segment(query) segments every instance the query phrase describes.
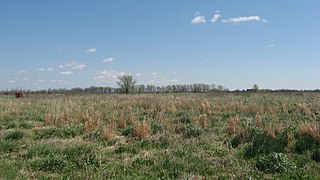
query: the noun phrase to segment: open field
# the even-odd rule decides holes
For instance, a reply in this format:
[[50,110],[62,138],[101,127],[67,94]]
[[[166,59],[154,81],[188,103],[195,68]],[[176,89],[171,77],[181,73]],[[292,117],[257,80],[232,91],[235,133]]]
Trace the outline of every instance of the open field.
[[54,178],[87,179],[250,179],[271,179],[275,178],[284,179],[320,179],[320,93],[263,93],[169,94],[98,95],[30,95],[29,98],[17,99],[12,96],[0,96],[0,179],[50,179]]

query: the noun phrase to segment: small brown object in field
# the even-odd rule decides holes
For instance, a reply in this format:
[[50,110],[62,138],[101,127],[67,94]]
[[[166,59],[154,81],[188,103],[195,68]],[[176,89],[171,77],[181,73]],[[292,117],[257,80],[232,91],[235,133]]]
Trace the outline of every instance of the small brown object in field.
[[15,97],[18,98],[23,98],[28,97],[22,93],[18,92],[16,94],[15,92]]

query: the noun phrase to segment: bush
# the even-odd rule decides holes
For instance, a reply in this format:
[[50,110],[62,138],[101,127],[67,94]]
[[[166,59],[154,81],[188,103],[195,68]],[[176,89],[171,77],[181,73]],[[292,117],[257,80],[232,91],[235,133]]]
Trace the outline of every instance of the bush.
[[198,137],[203,134],[204,131],[198,126],[196,126],[192,124],[189,124],[185,125],[185,126],[183,130],[183,133],[184,137],[189,138],[194,137]]
[[267,173],[277,173],[286,172],[296,167],[295,164],[290,161],[285,154],[281,153],[271,153],[271,154],[264,156],[261,157],[257,160],[256,165],[257,169],[261,171],[263,171]]
[[4,138],[6,140],[18,140],[23,138],[24,134],[24,133],[18,130],[14,131],[12,131],[6,134]]

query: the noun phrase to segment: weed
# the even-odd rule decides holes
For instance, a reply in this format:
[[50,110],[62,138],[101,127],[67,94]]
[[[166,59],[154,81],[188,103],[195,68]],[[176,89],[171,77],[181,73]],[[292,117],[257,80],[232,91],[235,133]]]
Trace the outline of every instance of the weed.
[[162,123],[157,122],[159,121],[154,120],[152,121],[151,122],[151,126],[152,134],[154,134],[161,133],[164,129],[164,127],[160,124]]
[[19,147],[17,143],[18,142],[12,141],[0,141],[0,152],[8,153],[16,151],[19,151]]
[[23,138],[25,134],[22,132],[18,130],[13,131],[9,132],[5,135],[4,139],[7,140],[18,140]]
[[271,153],[271,154],[264,156],[260,157],[257,161],[256,163],[256,167],[261,171],[263,171],[269,173],[277,173],[286,172],[292,169],[296,168],[296,165],[288,159],[288,158],[285,154],[281,153]]
[[185,126],[183,130],[183,133],[184,137],[189,138],[194,137],[198,137],[204,133],[204,131],[198,126],[192,125],[194,124],[189,124],[185,125]]

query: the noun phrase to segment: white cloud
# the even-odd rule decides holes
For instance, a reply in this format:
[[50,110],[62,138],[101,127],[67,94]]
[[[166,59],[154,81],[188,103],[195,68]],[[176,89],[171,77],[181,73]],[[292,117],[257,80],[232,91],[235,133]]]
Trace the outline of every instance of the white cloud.
[[205,17],[203,16],[198,16],[194,17],[191,21],[191,24],[195,24],[206,23]]
[[214,23],[218,21],[221,16],[220,14],[215,14],[210,21]]
[[29,73],[25,70],[22,70],[17,73],[19,75],[23,74],[27,74]]
[[53,70],[53,68],[51,67],[47,68],[38,68],[37,71],[42,72],[52,72]]
[[42,79],[40,79],[36,82],[40,83],[44,83],[46,81]]
[[51,67],[49,68],[47,68],[46,71],[48,72],[52,72],[53,70],[53,68]]
[[222,22],[227,23],[238,23],[242,22],[255,21],[261,21],[261,18],[258,16],[241,16],[243,17],[230,18],[222,20]]
[[154,72],[150,75],[155,76],[159,75],[158,74],[157,72]]
[[78,64],[73,67],[72,68],[72,69],[81,70],[87,66],[84,64]]
[[90,48],[85,51],[87,53],[95,53],[97,51],[96,48]]
[[42,72],[46,71],[45,70],[45,68],[38,68],[37,71]]
[[80,63],[75,62],[77,61],[71,61],[69,62],[68,62],[64,64],[59,65],[60,68],[64,68],[67,67],[72,69],[81,70],[85,68],[86,66],[87,65]]
[[63,71],[65,72],[60,72],[60,75],[67,75],[65,76],[69,75],[73,75],[73,72],[71,71]]
[[103,83],[114,83],[117,79],[119,75],[128,74],[128,73],[121,72],[113,70],[112,71],[108,71],[104,70],[105,71],[102,71],[96,74],[97,75],[92,78],[96,81],[96,82],[100,84]]
[[16,80],[9,80],[8,83],[13,84],[17,83],[16,82]]
[[139,77],[143,75],[141,73],[137,73],[136,72],[135,76]]
[[274,44],[269,44],[268,47],[271,48],[277,46]]
[[107,58],[101,61],[107,63],[109,62],[113,62],[114,61],[114,57],[111,57]]
[[30,79],[26,78],[21,79],[24,81],[28,81]]
[[201,14],[200,11],[197,11],[194,15],[194,17],[199,16]]

